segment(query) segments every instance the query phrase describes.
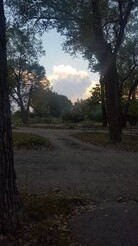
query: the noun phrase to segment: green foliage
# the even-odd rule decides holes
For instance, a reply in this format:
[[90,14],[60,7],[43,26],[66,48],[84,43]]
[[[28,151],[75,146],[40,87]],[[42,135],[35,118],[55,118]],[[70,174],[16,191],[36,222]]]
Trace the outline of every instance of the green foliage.
[[137,67],[137,61],[138,51],[137,42],[135,38],[130,38],[132,39],[127,38],[129,39],[126,39],[120,50],[117,61],[118,71],[120,79],[123,80],[126,78],[127,81],[127,79],[131,80],[134,80],[135,78]]
[[92,107],[96,105],[101,104],[101,88],[100,84],[96,84],[96,86],[91,89],[93,90],[90,91],[92,95],[91,96],[88,100],[90,105],[92,106]]
[[21,118],[21,112],[22,111],[18,110],[11,115],[16,118]]
[[84,100],[80,99],[82,100],[77,100],[74,104],[71,111],[67,112],[64,114],[63,114],[62,118],[64,121],[73,122],[75,123],[80,122],[87,118],[87,114],[89,110],[89,106],[87,100]]
[[60,95],[50,90],[44,90],[40,88],[36,92],[34,91],[32,98],[32,106],[34,110],[35,115],[39,116],[40,117],[59,117],[65,113],[66,112],[70,111],[72,107],[72,103],[71,102],[66,96]]
[[76,111],[73,111],[63,114],[62,119],[67,122],[77,123],[83,121],[84,120],[84,116],[82,112],[76,112],[78,111],[74,112]]
[[22,124],[21,113],[22,112],[18,110],[17,112],[16,110],[16,112],[12,114],[12,123],[14,126]]
[[[22,28],[9,26],[8,28],[7,26],[7,57],[9,66],[15,71],[18,72],[23,70],[24,71],[28,69],[28,67],[32,66],[32,64],[38,63],[38,57],[41,57],[39,56],[44,55],[44,51],[42,47],[42,41],[37,39],[33,30],[25,28]],[[45,74],[42,74],[42,78],[44,75]]]
[[121,1],[120,5],[115,1],[99,0],[101,1],[91,1],[87,0],[82,2],[82,1],[75,0],[67,1],[58,0],[43,1],[33,4],[33,1],[29,1],[27,5],[25,0],[19,3],[16,0],[12,1],[6,1],[9,2],[9,6],[13,8],[12,11],[19,15],[21,22],[27,22],[36,27],[36,30],[43,31],[53,27],[57,28],[57,31],[66,37],[64,45],[64,49],[74,55],[79,51],[89,62],[91,68],[96,61],[95,56],[99,61],[104,53],[105,46],[105,42],[112,44],[112,48],[114,49],[120,37],[120,32],[121,24],[124,29],[125,23],[120,21],[120,17],[123,21],[127,13],[131,12],[129,20],[132,24],[133,21],[133,28],[127,28],[126,36],[129,36],[130,32],[134,34],[137,33],[133,30],[137,23],[136,16],[136,1]]
[[98,121],[102,121],[102,114],[101,105],[95,105],[92,109],[90,113],[88,114],[88,118],[91,120]]
[[20,110],[23,123],[27,123],[28,119],[29,110],[31,102],[31,98],[32,92],[34,88],[38,88],[41,84],[42,80],[46,85],[46,80],[49,87],[49,83],[45,76],[45,68],[38,63],[38,57],[44,53],[42,46],[42,42],[36,38],[34,31],[30,28],[19,28],[19,26],[14,27],[10,25],[7,29],[7,47],[8,69],[8,78],[10,90],[10,96],[11,100]]
[[36,123],[41,124],[47,125],[45,124],[49,125],[53,122],[53,118],[49,117],[42,117],[36,116],[35,113],[33,118],[31,117],[30,116],[29,125],[32,124],[30,125],[34,124],[38,124]]
[[129,106],[128,115],[137,117],[138,119],[138,100],[134,102],[131,101]]
[[127,116],[128,122],[129,120],[130,125],[135,126],[137,124],[138,120],[138,100],[134,102],[132,101],[130,102],[128,111]]
[[[113,114],[107,113],[111,141],[121,141],[120,129],[121,123],[116,120],[122,117],[120,115],[121,110],[119,110],[119,86],[116,65],[118,53],[126,37],[136,37],[137,15],[138,8],[137,7],[137,1],[118,1],[98,0],[100,1],[91,0],[80,1],[74,0],[68,1],[56,0],[40,1],[33,5],[33,1],[29,1],[27,6],[24,0],[19,3],[15,0],[8,4],[21,16],[22,22],[28,21],[42,32],[50,28],[56,28],[59,33],[65,37],[65,41],[63,45],[64,50],[73,55],[81,53],[84,58],[88,60],[90,69],[100,70],[102,81],[108,85],[105,87],[106,93],[107,112],[113,110]],[[113,79],[111,79],[111,70],[113,73]],[[110,86],[112,81],[112,83],[113,91]]]
[[123,44],[118,55],[117,64],[118,71],[119,77],[120,86],[122,97],[123,100],[127,100],[125,99],[129,97],[129,94],[132,89],[136,79],[137,79],[138,58],[138,43],[135,37],[131,37],[131,39],[129,38],[126,39]]
[[92,91],[92,96],[86,100],[78,100],[74,103],[73,108],[71,111],[64,114],[63,114],[62,118],[64,121],[73,122],[75,123],[83,121],[88,119],[98,121],[102,121],[101,103],[101,96],[100,87],[98,84]]
[[14,147],[18,148],[37,149],[42,148],[53,149],[53,147],[51,143],[48,139],[45,138],[31,133],[17,132],[13,132],[13,143]]

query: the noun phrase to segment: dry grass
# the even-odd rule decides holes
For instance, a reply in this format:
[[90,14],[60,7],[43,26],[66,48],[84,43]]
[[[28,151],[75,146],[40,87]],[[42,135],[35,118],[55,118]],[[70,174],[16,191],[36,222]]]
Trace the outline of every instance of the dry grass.
[[100,145],[104,147],[116,149],[120,150],[124,150],[137,152],[138,150],[138,136],[126,135],[122,135],[122,143],[116,144],[111,144],[109,140],[109,136],[108,133],[102,133],[84,132],[82,133],[83,132],[79,133],[72,134],[72,136],[83,141],[87,143],[93,144]]
[[25,220],[24,225],[17,233],[16,238],[14,238],[14,242],[18,245],[25,246],[32,246],[36,245],[45,246],[73,246],[77,245],[73,240],[70,235],[68,226],[68,222],[77,212],[81,211],[87,207],[87,203],[82,199],[78,197],[64,197],[60,194],[55,193],[51,191],[50,193],[41,195],[23,195],[24,209],[26,214],[27,219]]

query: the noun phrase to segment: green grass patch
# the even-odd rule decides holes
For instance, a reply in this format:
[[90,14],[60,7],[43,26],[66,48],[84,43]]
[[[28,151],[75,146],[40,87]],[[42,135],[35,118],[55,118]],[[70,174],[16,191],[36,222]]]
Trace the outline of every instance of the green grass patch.
[[72,136],[87,143],[94,144],[105,147],[107,147],[120,150],[124,150],[137,152],[138,150],[138,136],[126,135],[122,135],[122,142],[118,144],[111,144],[110,140],[109,142],[109,137],[108,133],[102,133],[84,132],[80,132],[82,133],[78,133],[72,134]]
[[51,193],[43,195],[23,195],[24,208],[26,215],[27,219],[25,220],[24,227],[17,232],[17,245],[33,245],[50,246],[48,245],[55,246],[70,246],[77,245],[71,238],[68,226],[68,222],[77,211],[82,211],[82,208],[86,208],[87,204],[84,200],[78,197],[64,197],[56,193]]
[[19,148],[34,149],[38,149],[43,148],[52,149],[54,148],[51,142],[47,139],[41,136],[36,135],[36,134],[20,132],[13,132],[13,144],[15,148]]

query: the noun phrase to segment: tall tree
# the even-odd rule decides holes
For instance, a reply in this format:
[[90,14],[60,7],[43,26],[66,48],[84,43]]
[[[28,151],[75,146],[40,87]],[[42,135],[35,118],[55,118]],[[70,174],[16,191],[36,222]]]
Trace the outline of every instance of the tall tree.
[[35,114],[40,117],[60,117],[66,112],[70,111],[71,107],[72,109],[72,104],[70,100],[65,96],[64,95],[60,95],[57,93],[56,93],[49,89],[49,87],[45,88],[43,88],[42,86],[36,90],[34,90],[32,98],[32,107],[34,111]]
[[47,84],[47,88],[48,87],[51,85],[45,76],[45,71],[44,67],[36,63],[33,63],[30,67],[28,64],[28,68],[26,70],[22,68],[22,69],[18,71],[13,68],[9,69],[9,73],[10,91],[10,97],[15,104],[16,102],[16,104],[20,111],[23,124],[27,124],[29,119],[29,115],[32,97],[32,94],[34,89],[37,90],[40,86],[41,88],[41,83]]
[[58,32],[59,32],[66,37],[64,48],[69,52],[73,54],[80,51],[86,59],[88,59],[91,66],[96,57],[100,65],[101,81],[105,86],[106,103],[110,140],[113,142],[121,142],[121,116],[119,92],[119,84],[116,63],[117,56],[121,45],[123,43],[124,35],[130,16],[133,21],[136,15],[136,0],[76,0],[66,1],[58,0],[38,1],[34,3],[34,1],[28,1],[26,5],[26,1],[18,2],[20,1],[13,0],[11,3],[19,9],[19,13],[22,17],[22,21],[30,20],[32,24],[38,26],[44,30],[49,27],[56,27]]
[[120,95],[123,107],[122,112],[122,120],[123,126],[126,126],[127,120],[127,115],[131,98],[131,97],[135,98],[134,97],[136,93],[136,89],[138,85],[138,75],[137,71],[138,67],[138,43],[134,36],[131,35],[131,40],[130,37],[126,39],[122,47],[121,47],[117,61],[117,65],[119,76],[120,91]]
[[12,99],[17,105],[20,109],[23,123],[26,124],[28,123],[29,110],[31,101],[32,92],[34,87],[38,87],[40,82],[46,80],[45,76],[45,70],[43,66],[39,65],[38,61],[38,57],[44,53],[41,42],[40,40],[36,39],[35,35],[33,31],[31,32],[30,28],[24,29],[26,28],[12,27],[7,29],[7,34],[8,38],[7,47],[8,67],[9,71],[10,93]]
[[16,185],[16,177],[14,169],[14,162],[12,146],[12,142],[11,119],[10,110],[9,95],[7,77],[7,70],[6,49],[5,26],[5,18],[4,13],[3,2],[4,1],[0,0],[0,233],[11,232],[15,230],[19,221],[19,215],[21,211],[21,202],[19,194]]

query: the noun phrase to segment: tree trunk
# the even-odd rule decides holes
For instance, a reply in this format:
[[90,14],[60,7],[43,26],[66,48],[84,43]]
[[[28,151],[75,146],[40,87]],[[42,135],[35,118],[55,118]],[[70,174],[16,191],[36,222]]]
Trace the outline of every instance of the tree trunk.
[[101,83],[101,102],[102,116],[102,123],[103,127],[107,127],[107,116],[106,112],[105,99],[105,90],[104,85],[105,84]]
[[31,100],[32,93],[33,89],[33,85],[31,85],[28,96],[28,100],[26,108],[26,124],[28,124],[29,120],[29,111]]
[[27,124],[28,122],[28,116],[24,105],[23,100],[21,93],[20,83],[18,81],[17,85],[17,89],[18,103],[19,108],[20,106],[21,114],[21,119],[23,124]]
[[114,143],[118,143],[121,142],[121,107],[119,93],[119,84],[118,80],[116,64],[116,60],[110,49],[108,49],[103,64],[102,63],[104,81],[105,85],[106,104],[107,112],[107,116],[109,127],[109,133],[110,141]]
[[5,21],[3,5],[3,1],[0,0],[0,233],[14,232],[16,229],[18,224],[21,211],[21,202],[19,194],[16,185],[16,177],[14,169],[14,163],[12,145],[12,140],[11,119],[10,108],[7,78],[7,72],[6,49],[5,26]]
[[124,116],[125,127],[127,124],[127,117],[130,101],[132,95],[132,99],[135,104],[135,97],[136,89],[138,85],[138,80],[136,79],[129,91],[128,99],[127,99],[126,103],[123,118]]
[[33,88],[32,84],[28,94],[28,101],[25,107],[25,105],[24,105],[22,97],[20,93],[20,85],[18,88],[18,92],[19,104],[18,104],[21,110],[21,116],[23,124],[28,124],[29,120],[29,111],[31,99]]
[[25,125],[28,124],[28,115],[26,109],[25,109],[23,105],[23,108],[20,104],[21,112],[22,123]]

